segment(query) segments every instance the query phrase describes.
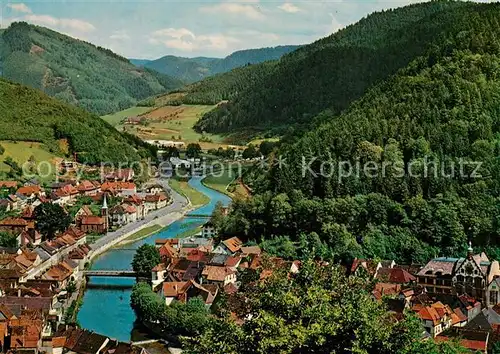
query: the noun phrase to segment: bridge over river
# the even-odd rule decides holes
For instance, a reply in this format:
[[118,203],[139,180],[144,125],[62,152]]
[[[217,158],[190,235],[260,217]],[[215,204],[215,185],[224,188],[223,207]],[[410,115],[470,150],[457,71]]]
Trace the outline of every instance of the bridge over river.
[[[222,202],[226,207],[231,202],[228,196],[206,187],[201,182],[201,178],[192,178],[189,182],[190,186],[211,198],[209,203],[197,209],[155,234],[129,244],[110,249],[105,252],[94,260],[91,269],[87,270],[86,275],[89,280],[81,308],[78,314],[78,320],[82,327],[119,340],[127,342],[131,340],[131,334],[134,327],[135,315],[130,305],[131,288],[136,282],[135,275],[131,270],[131,263],[136,249],[144,244],[154,245],[157,238],[166,239],[176,237],[190,229],[194,229],[206,223],[207,216],[211,215],[217,202]],[[183,199],[182,195],[177,197]],[[170,192],[175,195],[174,191]]]
[[87,270],[83,272],[83,274],[88,277],[126,277],[133,278],[137,277],[137,273],[132,270]]

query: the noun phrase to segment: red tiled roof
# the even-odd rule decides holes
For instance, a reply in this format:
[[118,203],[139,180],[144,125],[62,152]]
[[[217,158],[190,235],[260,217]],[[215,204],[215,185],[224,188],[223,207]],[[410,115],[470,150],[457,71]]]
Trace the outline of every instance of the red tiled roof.
[[41,193],[41,189],[40,186],[23,186],[18,189],[16,193],[21,194],[27,196],[34,194],[39,194]]
[[97,216],[83,216],[81,220],[81,224],[84,225],[104,225],[105,223],[105,222],[104,218]]
[[119,191],[124,190],[134,190],[136,189],[136,185],[134,183],[130,182],[106,182],[101,185],[101,189],[102,191],[106,191],[119,190]]
[[[487,350],[487,341],[476,340],[464,339],[459,339],[459,341],[460,345],[466,348],[475,352],[478,351],[482,352],[486,352]],[[435,341],[439,342],[443,342],[451,340],[453,340],[456,338],[449,338],[443,335],[440,335],[435,338]]]
[[183,289],[186,285],[189,282],[164,282],[163,285],[163,295],[166,297],[176,297],[181,293],[183,293]]
[[87,180],[83,180],[85,181],[81,181],[81,183],[77,186],[78,191],[83,192],[96,190],[98,187],[93,183]]
[[132,203],[137,205],[141,205],[143,201],[138,195],[134,194],[135,195],[128,196],[124,201],[128,203]]
[[417,279],[405,270],[400,268],[380,268],[377,274],[377,279],[382,279],[385,281],[392,283],[406,284],[407,283],[413,282]]
[[158,202],[162,201],[167,200],[167,198],[165,194],[161,193],[160,194],[150,195],[146,195],[145,197],[145,201],[148,202]]
[[15,181],[0,181],[0,188],[17,188],[18,183]]
[[29,223],[25,220],[21,218],[7,218],[0,221],[0,225],[5,226],[27,226],[28,224]]
[[241,261],[241,257],[235,256],[237,257],[233,257],[231,256],[227,258],[225,262],[225,265],[229,267],[236,267],[239,262]]
[[64,347],[64,346],[66,342],[66,337],[53,337],[52,340],[52,347],[55,348],[59,348]]
[[240,250],[243,243],[240,239],[236,237],[233,237],[229,239],[223,241],[223,244],[232,252],[236,252]]
[[235,272],[227,267],[211,266],[205,266],[202,273],[203,276],[206,276],[207,280],[212,281],[224,281],[227,276],[235,273]]

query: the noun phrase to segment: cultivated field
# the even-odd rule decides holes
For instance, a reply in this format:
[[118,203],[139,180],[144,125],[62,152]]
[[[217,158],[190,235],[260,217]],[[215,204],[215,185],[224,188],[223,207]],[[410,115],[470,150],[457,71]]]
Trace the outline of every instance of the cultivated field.
[[143,114],[153,109],[155,109],[151,107],[133,107],[116,113],[104,116],[101,118],[103,119],[110,124],[115,127],[119,125],[126,118],[138,116]]
[[[137,125],[121,124],[115,125],[118,130],[127,132],[135,135],[144,140],[156,140],[183,141],[186,145],[190,143],[199,143],[204,150],[221,147],[225,148],[231,144],[225,143],[225,137],[219,135],[209,134],[201,134],[193,130],[193,125],[206,113],[213,109],[216,106],[206,105],[182,105],[178,106],[167,106],[150,109],[140,115],[146,120],[142,123]],[[102,118],[108,121],[115,120],[121,121],[126,117],[138,115],[136,111],[130,109]],[[134,115],[130,114],[132,111]]]

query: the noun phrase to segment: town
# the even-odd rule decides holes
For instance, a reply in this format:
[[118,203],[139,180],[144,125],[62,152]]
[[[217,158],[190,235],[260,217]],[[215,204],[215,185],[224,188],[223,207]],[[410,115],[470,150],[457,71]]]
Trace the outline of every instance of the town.
[[[21,185],[16,181],[0,181],[0,231],[2,246],[0,250],[0,304],[1,322],[0,345],[2,352],[45,352],[60,353],[64,351],[79,353],[105,353],[126,352],[140,353],[144,350],[102,335],[78,328],[75,324],[77,305],[85,289],[86,278],[85,273],[95,256],[130,236],[131,232],[119,233],[126,224],[133,227],[149,215],[169,205],[172,201],[168,191],[154,181],[143,184],[140,191],[134,182],[134,171],[130,169],[121,169],[107,173],[96,180],[70,180],[54,183],[47,187],[31,182]],[[105,243],[95,243],[105,236],[111,238]]]

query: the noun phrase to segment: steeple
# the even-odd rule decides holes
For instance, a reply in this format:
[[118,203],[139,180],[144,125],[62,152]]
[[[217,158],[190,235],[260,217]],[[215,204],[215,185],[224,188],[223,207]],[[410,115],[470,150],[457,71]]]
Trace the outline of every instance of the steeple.
[[473,256],[473,252],[472,243],[473,242],[469,241],[468,253],[468,257],[471,258]]
[[106,193],[104,195],[103,204],[101,208],[101,217],[104,219],[105,229],[107,233],[109,227],[108,210],[107,202]]

